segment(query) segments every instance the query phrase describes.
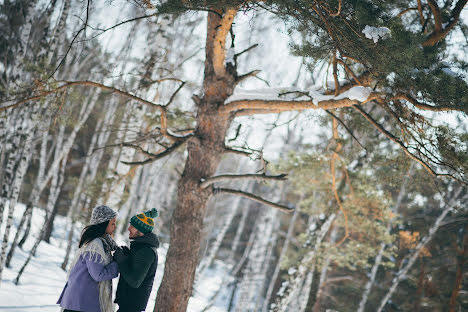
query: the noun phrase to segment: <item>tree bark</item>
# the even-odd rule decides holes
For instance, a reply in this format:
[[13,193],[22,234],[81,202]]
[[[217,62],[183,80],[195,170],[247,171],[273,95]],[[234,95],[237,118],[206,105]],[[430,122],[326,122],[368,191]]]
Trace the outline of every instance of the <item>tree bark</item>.
[[35,255],[40,243],[43,239],[46,229],[46,225],[48,222],[52,210],[55,205],[63,183],[64,179],[65,168],[67,161],[66,159],[63,159],[60,171],[55,174],[52,179],[51,184],[51,189],[45,211],[44,224],[40,231],[40,232],[25,262],[19,271],[16,278],[14,282],[17,286],[19,283],[19,281],[24,271],[29,263],[31,259]]
[[30,133],[27,133],[23,149],[23,152],[20,161],[16,170],[15,177],[13,181],[11,192],[11,196],[9,198],[9,207],[5,230],[2,243],[2,247],[0,259],[0,282],[3,272],[4,264],[9,237],[11,227],[13,223],[13,215],[15,210],[24,176],[29,165],[32,153],[30,151],[32,144],[35,131],[34,126],[28,129]]
[[178,201],[172,219],[170,244],[167,255],[163,279],[157,295],[154,311],[165,312],[179,312],[186,311],[189,298],[191,294],[198,258],[203,221],[207,202],[212,194],[211,189],[200,189],[200,180],[209,178],[215,173],[224,152],[224,142],[226,133],[230,123],[229,116],[220,114],[218,109],[233,92],[235,78],[224,69],[224,46],[227,33],[231,27],[236,11],[229,10],[221,16],[215,13],[208,13],[204,87],[204,95],[198,104],[197,121],[195,136],[190,139],[187,147],[188,155],[178,189]]
[[47,155],[47,144],[49,131],[47,129],[43,131],[40,152],[39,167],[35,183],[29,199],[22,217],[19,224],[14,238],[11,244],[9,252],[6,259],[5,266],[9,268],[11,260],[14,254],[23,227],[25,222],[28,222],[27,230],[30,228],[31,212],[33,206],[37,204],[39,198],[38,189],[37,187],[43,178],[45,170]]

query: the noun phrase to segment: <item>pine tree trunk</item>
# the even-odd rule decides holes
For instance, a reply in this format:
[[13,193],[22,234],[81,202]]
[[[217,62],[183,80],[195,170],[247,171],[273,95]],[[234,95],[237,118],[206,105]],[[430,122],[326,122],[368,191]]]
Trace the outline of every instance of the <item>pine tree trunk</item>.
[[[178,201],[172,218],[171,231],[171,239],[166,259],[163,279],[157,295],[154,311],[165,312],[181,312],[186,311],[189,298],[191,294],[197,265],[204,216],[207,202],[212,194],[211,189],[203,189],[199,186],[201,181],[210,177],[215,173],[225,149],[224,144],[226,133],[231,121],[229,117],[220,113],[218,109],[232,93],[234,88],[234,79],[232,75],[226,72],[223,64],[218,60],[225,58],[217,53],[224,53],[223,43],[215,39],[218,35],[218,31],[229,30],[236,12],[228,9],[222,20],[216,13],[208,13],[204,89],[204,95],[198,104],[198,108],[195,135],[189,139],[187,149],[188,155],[178,189]],[[222,52],[215,48],[221,46]],[[221,41],[225,40],[224,36]]]

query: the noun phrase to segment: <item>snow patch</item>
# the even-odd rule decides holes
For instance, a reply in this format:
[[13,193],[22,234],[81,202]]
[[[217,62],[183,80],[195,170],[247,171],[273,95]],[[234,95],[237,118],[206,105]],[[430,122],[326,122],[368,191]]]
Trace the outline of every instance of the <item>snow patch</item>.
[[376,43],[381,39],[385,39],[389,37],[390,35],[390,29],[386,27],[375,27],[367,25],[366,25],[363,31],[361,32],[367,37],[365,38],[371,39]]
[[308,92],[300,91],[290,88],[274,88],[250,90],[242,89],[236,89],[233,95],[230,96],[225,102],[225,104],[237,101],[248,100],[271,101],[312,101],[314,105],[318,105],[322,101],[339,100],[347,98],[352,100],[365,101],[370,96],[372,89],[368,87],[356,86],[336,96],[323,94],[325,93],[322,87],[314,89]]
[[458,77],[458,75],[449,68],[442,68],[442,71],[446,74],[452,77]]

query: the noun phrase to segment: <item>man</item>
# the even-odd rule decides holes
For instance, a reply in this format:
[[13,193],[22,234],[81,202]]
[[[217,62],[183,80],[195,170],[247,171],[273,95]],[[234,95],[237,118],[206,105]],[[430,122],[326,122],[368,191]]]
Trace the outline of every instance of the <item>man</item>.
[[152,233],[154,226],[154,219],[158,215],[157,211],[154,207],[152,210],[132,217],[128,228],[130,241],[130,248],[124,247],[117,249],[113,256],[118,265],[120,273],[120,277],[116,293],[116,297],[115,301],[119,306],[118,312],[139,312],[145,310],[152,288],[158,262],[157,248],[159,247],[159,241],[156,235]]

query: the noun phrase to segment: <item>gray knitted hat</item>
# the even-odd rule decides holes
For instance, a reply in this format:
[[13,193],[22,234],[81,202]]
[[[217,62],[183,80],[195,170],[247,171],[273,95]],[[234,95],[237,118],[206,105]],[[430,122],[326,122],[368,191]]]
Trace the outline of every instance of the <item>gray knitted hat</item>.
[[108,221],[112,219],[117,216],[117,212],[116,212],[107,206],[103,205],[102,205],[95,207],[92,212],[91,220],[90,221],[90,225],[93,225]]

